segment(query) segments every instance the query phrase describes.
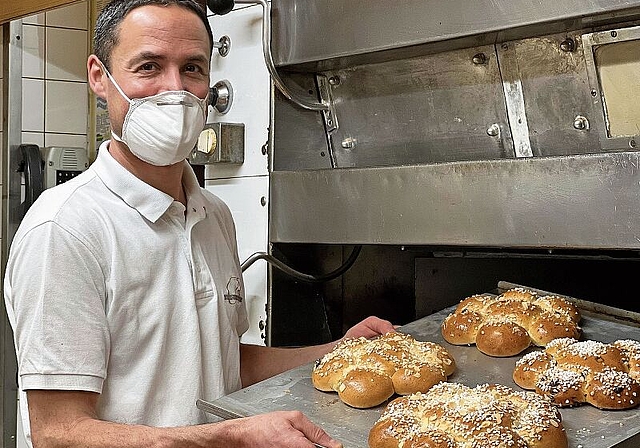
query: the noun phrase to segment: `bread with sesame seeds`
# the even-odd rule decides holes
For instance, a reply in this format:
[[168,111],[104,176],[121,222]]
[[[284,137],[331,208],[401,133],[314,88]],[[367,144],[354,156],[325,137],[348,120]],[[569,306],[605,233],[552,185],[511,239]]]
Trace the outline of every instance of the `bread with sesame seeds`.
[[316,362],[311,374],[312,382],[315,388],[322,391],[335,391],[344,403],[355,408],[370,408],[383,403],[395,394],[402,395],[426,391],[435,384],[446,380],[456,369],[455,361],[441,345],[435,343],[419,341],[409,335],[398,332],[391,332],[374,339],[358,338],[348,338],[343,340],[330,352]]
[[428,391],[398,398],[389,403],[380,417],[369,432],[368,441],[369,448],[466,448],[471,447],[494,448],[566,448],[568,444],[560,413],[555,405],[547,398],[532,392],[516,391],[506,386],[495,384],[483,384],[473,388],[457,383],[440,383]]
[[561,407],[575,406],[587,403],[601,409],[613,410],[634,408],[638,405],[640,398],[640,372],[637,368],[640,357],[640,342],[631,340],[619,340],[609,344],[591,340],[581,341],[571,338],[559,338],[549,343],[545,350],[528,353],[516,362],[513,377],[516,384],[525,389],[530,389],[548,397]]
[[539,295],[532,291],[521,288],[513,288],[497,296],[489,294],[479,294],[470,296],[459,303],[455,310],[444,319],[441,329],[444,340],[455,345],[475,345],[482,352],[490,356],[501,357],[515,356],[532,345],[544,346],[551,340],[562,337],[578,338],[582,332],[579,326],[581,317],[577,307],[562,297],[551,295]]

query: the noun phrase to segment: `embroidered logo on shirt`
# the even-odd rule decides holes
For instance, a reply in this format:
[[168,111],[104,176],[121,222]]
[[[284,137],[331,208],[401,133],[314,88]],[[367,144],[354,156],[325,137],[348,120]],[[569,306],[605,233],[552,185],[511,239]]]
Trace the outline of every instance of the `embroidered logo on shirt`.
[[235,277],[231,277],[228,282],[226,286],[226,292],[224,295],[224,299],[231,304],[239,303],[243,301],[243,297],[240,295],[241,291],[241,283],[239,278]]

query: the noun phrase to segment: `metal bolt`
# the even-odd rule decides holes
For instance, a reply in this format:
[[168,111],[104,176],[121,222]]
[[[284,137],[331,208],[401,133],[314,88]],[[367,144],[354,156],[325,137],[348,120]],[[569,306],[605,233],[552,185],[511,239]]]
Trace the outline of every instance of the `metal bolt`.
[[629,142],[629,146],[632,148],[636,148],[637,144],[637,142],[633,139],[632,138]]
[[583,116],[577,115],[574,120],[573,127],[577,130],[589,130],[589,122],[587,118]]
[[349,149],[353,149],[356,145],[356,141],[355,139],[351,137],[346,137],[341,143],[342,148],[349,150]]
[[597,91],[596,89],[592,89],[591,92],[591,96],[593,97],[597,97]]
[[494,137],[499,136],[500,132],[500,128],[498,124],[497,123],[493,123],[486,131],[488,136]]
[[267,202],[265,197],[263,195],[260,199],[260,204],[263,206],[265,206]]
[[331,76],[329,79],[329,84],[335,86],[337,86],[341,84],[341,80],[339,76]]
[[617,36],[617,31],[611,31],[611,37],[616,38]]
[[483,53],[478,53],[473,56],[472,61],[475,65],[482,65],[487,64],[488,60],[487,56]]
[[575,51],[576,47],[575,41],[571,38],[566,38],[560,45],[560,49],[565,52],[571,52]]
[[261,148],[261,153],[264,155],[266,155],[268,151],[268,143],[265,143]]

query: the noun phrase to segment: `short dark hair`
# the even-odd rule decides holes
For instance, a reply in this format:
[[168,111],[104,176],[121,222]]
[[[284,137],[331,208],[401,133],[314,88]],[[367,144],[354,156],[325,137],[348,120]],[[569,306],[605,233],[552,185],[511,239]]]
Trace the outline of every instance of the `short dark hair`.
[[211,28],[207,18],[206,11],[201,5],[194,0],[111,0],[101,11],[98,17],[95,28],[94,37],[94,47],[93,52],[108,69],[111,69],[110,62],[112,50],[118,43],[120,25],[128,13],[132,10],[139,7],[149,5],[169,6],[174,5],[185,8],[195,13],[202,21],[206,29],[209,38],[210,46],[210,54],[213,48],[213,36]]

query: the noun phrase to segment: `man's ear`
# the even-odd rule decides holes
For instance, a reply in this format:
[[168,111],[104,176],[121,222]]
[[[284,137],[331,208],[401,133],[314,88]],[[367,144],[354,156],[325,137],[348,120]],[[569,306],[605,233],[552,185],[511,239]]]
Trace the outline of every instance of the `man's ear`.
[[99,97],[106,100],[107,86],[108,78],[100,60],[93,54],[88,57],[87,63],[88,83],[93,92]]

